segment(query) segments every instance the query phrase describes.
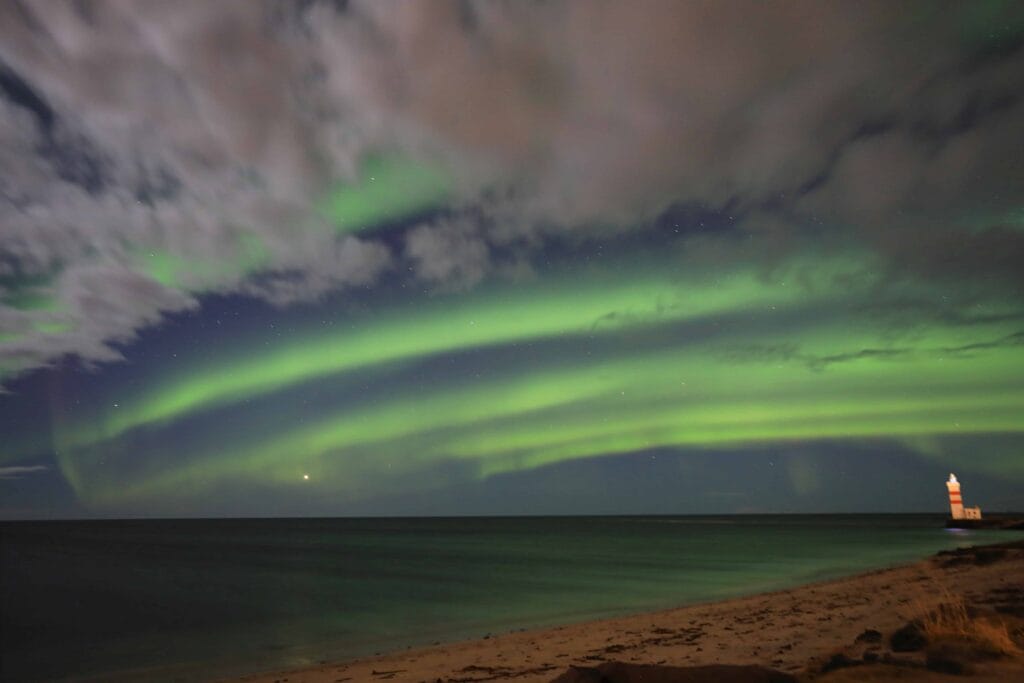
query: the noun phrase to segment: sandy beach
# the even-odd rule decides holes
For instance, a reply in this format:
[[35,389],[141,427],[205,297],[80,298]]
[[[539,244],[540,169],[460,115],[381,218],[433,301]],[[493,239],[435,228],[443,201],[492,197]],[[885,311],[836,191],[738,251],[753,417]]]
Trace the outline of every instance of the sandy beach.
[[[236,680],[248,683],[340,683],[344,681],[391,681],[395,683],[505,681],[536,683],[554,680],[572,667],[591,668],[610,662],[686,667],[723,664],[763,666],[807,680],[963,680],[926,669],[924,649],[893,652],[892,634],[909,622],[927,615],[941,604],[962,599],[973,613],[988,614],[1018,639],[1024,634],[1024,542],[946,553],[912,564],[770,593],[631,616],[500,635],[299,670],[252,675]],[[971,680],[1024,680],[1024,661],[1011,655],[970,665]],[[588,680],[579,670],[570,673],[579,680]]]

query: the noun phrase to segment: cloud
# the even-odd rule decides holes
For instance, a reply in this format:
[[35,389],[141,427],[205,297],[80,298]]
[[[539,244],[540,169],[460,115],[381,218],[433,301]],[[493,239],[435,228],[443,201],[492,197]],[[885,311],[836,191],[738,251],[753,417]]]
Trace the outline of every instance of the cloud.
[[[340,121],[316,87],[308,87],[313,54],[303,49],[294,19],[280,18],[270,27],[272,4],[228,2],[217,6],[193,2],[170,14],[158,3],[127,4],[13,3],[2,8],[4,49],[0,50],[0,304],[0,371],[5,374],[44,365],[71,353],[89,362],[116,360],[121,356],[111,343],[129,341],[139,329],[157,323],[164,313],[195,307],[203,293],[239,291],[255,293],[276,302],[313,298],[324,292],[372,281],[391,262],[387,247],[352,237],[336,238],[314,206],[329,185],[351,175],[372,142],[355,120]],[[29,299],[44,304],[31,310],[18,303]]]
[[308,301],[324,293],[351,285],[365,285],[373,283],[379,274],[393,266],[393,259],[390,251],[384,244],[352,237],[347,237],[340,240],[322,243],[318,240],[308,240],[305,245],[296,248],[288,260],[282,259],[275,270],[258,275],[243,283],[240,291],[260,297],[281,306],[301,301]]
[[431,283],[447,283],[459,287],[469,287],[479,282],[490,267],[490,249],[480,235],[476,225],[469,221],[444,220],[435,224],[419,226],[408,233],[405,248],[406,256],[413,262],[416,274],[421,279]]
[[827,354],[811,352],[792,342],[770,344],[762,343],[724,345],[717,352],[718,356],[735,363],[793,362],[802,364],[812,371],[823,371],[834,365],[862,360],[900,361],[917,356],[926,356],[936,358],[963,358],[982,351],[1017,347],[1024,345],[1024,331],[1017,331],[1000,337],[951,346],[926,346],[918,348],[896,346],[884,348],[851,348]]
[[[1018,141],[1024,138],[1024,55],[1020,6],[999,6],[980,22],[967,6],[937,13],[930,4],[846,3],[585,2],[513,3],[355,1],[347,3],[225,0],[218,2],[5,3],[0,17],[0,376],[44,365],[71,353],[91,362],[117,359],[111,341],[124,341],[168,312],[197,306],[206,293],[244,292],[284,305],[348,287],[370,285],[396,264],[391,244],[367,235],[340,237],[316,207],[331,188],[355,179],[368,156],[384,151],[444,169],[452,176],[451,206],[474,209],[479,223],[443,218],[409,226],[399,243],[417,278],[444,287],[470,287],[503,262],[493,252],[510,244],[542,252],[546,238],[637,231],[675,205],[734,213],[738,230],[688,259],[778,259],[807,241],[871,249],[900,277],[967,280],[983,289],[1018,287],[1022,230],[1008,215],[1019,208],[1022,174]],[[758,249],[739,246],[751,234]]]
[[25,475],[39,473],[48,470],[50,466],[42,465],[34,466],[8,466],[0,467],[0,480],[11,479],[17,479],[21,478]]

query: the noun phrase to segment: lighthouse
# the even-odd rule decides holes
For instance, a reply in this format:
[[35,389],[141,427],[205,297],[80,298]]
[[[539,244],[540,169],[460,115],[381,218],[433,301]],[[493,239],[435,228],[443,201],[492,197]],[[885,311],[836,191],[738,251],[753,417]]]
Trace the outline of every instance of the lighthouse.
[[961,495],[960,484],[955,474],[951,473],[946,485],[949,493],[951,516],[952,520],[960,520],[969,519],[980,520],[982,517],[980,508],[976,506],[969,508],[964,507]]

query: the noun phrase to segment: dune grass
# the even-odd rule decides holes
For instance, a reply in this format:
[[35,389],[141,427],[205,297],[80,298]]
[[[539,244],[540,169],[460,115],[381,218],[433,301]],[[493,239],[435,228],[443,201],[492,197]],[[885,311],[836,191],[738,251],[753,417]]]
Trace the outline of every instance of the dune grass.
[[981,657],[995,657],[1020,656],[1022,651],[1013,638],[1006,623],[996,618],[982,615],[972,615],[963,597],[958,595],[951,595],[944,599],[937,608],[927,612],[920,619],[922,629],[930,646],[955,645],[968,648],[975,654]]

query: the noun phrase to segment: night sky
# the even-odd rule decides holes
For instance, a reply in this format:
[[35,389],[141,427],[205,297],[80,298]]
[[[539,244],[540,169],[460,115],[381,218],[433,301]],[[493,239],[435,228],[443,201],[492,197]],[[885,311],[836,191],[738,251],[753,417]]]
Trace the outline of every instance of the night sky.
[[966,501],[989,510],[1024,510],[1024,4],[1017,2],[319,2],[313,1],[71,2],[11,0],[0,9],[0,517],[945,511],[947,472],[961,476]]

